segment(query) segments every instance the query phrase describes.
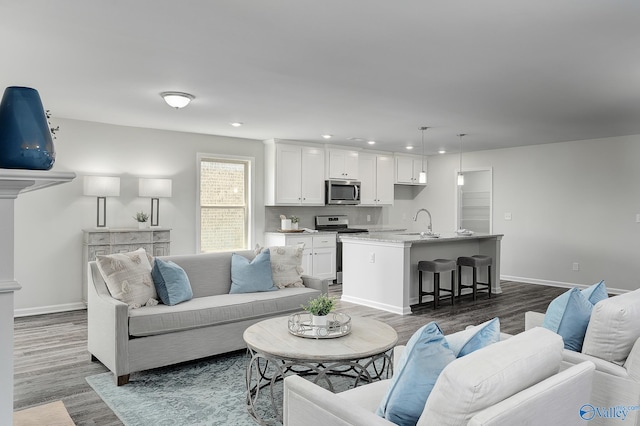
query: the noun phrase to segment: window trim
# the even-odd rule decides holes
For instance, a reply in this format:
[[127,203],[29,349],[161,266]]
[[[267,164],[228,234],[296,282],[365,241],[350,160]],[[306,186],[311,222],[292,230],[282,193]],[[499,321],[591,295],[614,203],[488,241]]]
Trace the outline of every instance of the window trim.
[[255,206],[255,157],[223,154],[205,153],[198,152],[196,156],[196,211],[195,232],[196,236],[195,247],[196,253],[201,253],[201,204],[200,200],[201,186],[201,161],[206,160],[238,161],[248,163],[247,171],[248,175],[246,193],[247,191],[247,250],[255,245],[255,214],[254,210]]

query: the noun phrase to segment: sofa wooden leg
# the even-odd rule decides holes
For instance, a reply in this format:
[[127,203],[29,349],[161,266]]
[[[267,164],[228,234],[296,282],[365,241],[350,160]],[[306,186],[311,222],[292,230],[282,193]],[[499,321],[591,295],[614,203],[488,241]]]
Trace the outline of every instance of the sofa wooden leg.
[[116,382],[117,386],[121,386],[126,385],[129,381],[130,376],[129,374],[125,374],[127,375],[117,376]]

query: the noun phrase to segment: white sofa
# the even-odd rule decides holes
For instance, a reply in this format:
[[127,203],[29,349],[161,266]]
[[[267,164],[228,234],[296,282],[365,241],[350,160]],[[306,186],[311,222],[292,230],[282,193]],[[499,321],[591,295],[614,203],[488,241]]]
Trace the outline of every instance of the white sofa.
[[[228,294],[231,286],[231,252],[160,257],[167,261],[173,261],[184,269],[188,276],[193,293],[191,300],[172,306],[165,305],[149,306],[129,310],[128,305],[112,297],[95,261],[88,264],[88,348],[93,360],[99,360],[115,374],[118,386],[128,383],[130,373],[196,359],[246,348],[242,335],[247,327],[266,318],[285,315],[300,310],[300,305],[328,290],[328,284],[325,280],[303,275],[304,288],[286,288],[268,292],[233,294]],[[255,256],[253,251],[236,252],[252,260]]]
[[[606,360],[589,354],[571,351],[564,349],[562,355],[563,361],[560,369],[566,369],[585,361],[590,361],[595,364],[596,368],[592,393],[585,401],[601,411],[603,415],[594,414],[593,419],[589,421],[589,425],[610,425],[616,420],[624,422],[619,424],[640,426],[640,367],[640,336],[640,321],[635,320],[640,316],[640,289],[598,302],[594,307],[587,330],[582,351],[586,352],[593,351],[593,345],[591,341],[600,329],[614,338],[619,339],[620,347],[624,349],[617,362]],[[606,310],[611,311],[618,311],[622,320],[631,320],[631,333],[625,333],[606,320],[603,314]],[[525,326],[526,330],[542,325],[545,313],[531,312],[525,312]],[[621,407],[635,407],[633,409],[623,412]],[[605,417],[612,414],[626,417]]]
[[[595,366],[590,362],[585,362],[558,373],[562,357],[563,344],[561,338],[554,333],[538,327],[471,353],[450,363],[440,374],[418,421],[418,426],[475,425],[576,425],[585,423],[579,415],[579,409],[589,397]],[[298,376],[288,376],[284,382],[284,407],[283,420],[285,426],[356,425],[368,426],[391,425],[389,421],[378,416],[375,412],[389,385],[390,380],[379,381],[336,394],[330,392]],[[397,361],[402,348],[398,347],[393,355]]]

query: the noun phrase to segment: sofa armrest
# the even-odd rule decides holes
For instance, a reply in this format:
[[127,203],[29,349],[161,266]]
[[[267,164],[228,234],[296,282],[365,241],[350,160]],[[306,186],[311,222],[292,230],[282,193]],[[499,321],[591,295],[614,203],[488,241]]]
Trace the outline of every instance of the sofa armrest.
[[328,294],[328,279],[323,279],[311,276],[306,275],[302,275],[303,283],[305,287],[312,288],[321,291],[322,294]]
[[129,375],[128,354],[128,305],[111,297],[95,262],[89,262],[88,274],[87,305],[88,327],[88,351],[97,358],[117,376]]
[[299,425],[312,426],[316,425],[321,426],[331,425],[340,426],[356,425],[369,426],[392,426],[392,423],[361,407],[354,404],[350,404],[338,394],[333,393],[297,375],[285,377],[284,383],[283,422],[284,426],[295,426]]
[[543,313],[535,312],[531,311],[527,311],[525,314],[525,331],[535,327],[542,326],[544,319],[545,314]]
[[629,355],[624,363],[624,367],[627,371],[629,377],[633,380],[640,383],[640,337],[635,342]]
[[540,425],[557,424],[567,425],[582,424],[579,414],[579,408],[589,400],[595,368],[591,362],[584,362],[550,377],[480,412],[470,419],[468,425],[481,426],[490,426],[524,424]]

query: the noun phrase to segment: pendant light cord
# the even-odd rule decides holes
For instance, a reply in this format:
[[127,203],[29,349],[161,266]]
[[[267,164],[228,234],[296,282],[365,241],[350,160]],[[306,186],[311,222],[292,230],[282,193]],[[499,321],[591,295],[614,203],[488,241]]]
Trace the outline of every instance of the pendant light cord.
[[422,169],[423,173],[425,171],[424,164],[424,131],[428,129],[430,127],[422,126],[424,127],[420,127],[420,129],[422,133]]

